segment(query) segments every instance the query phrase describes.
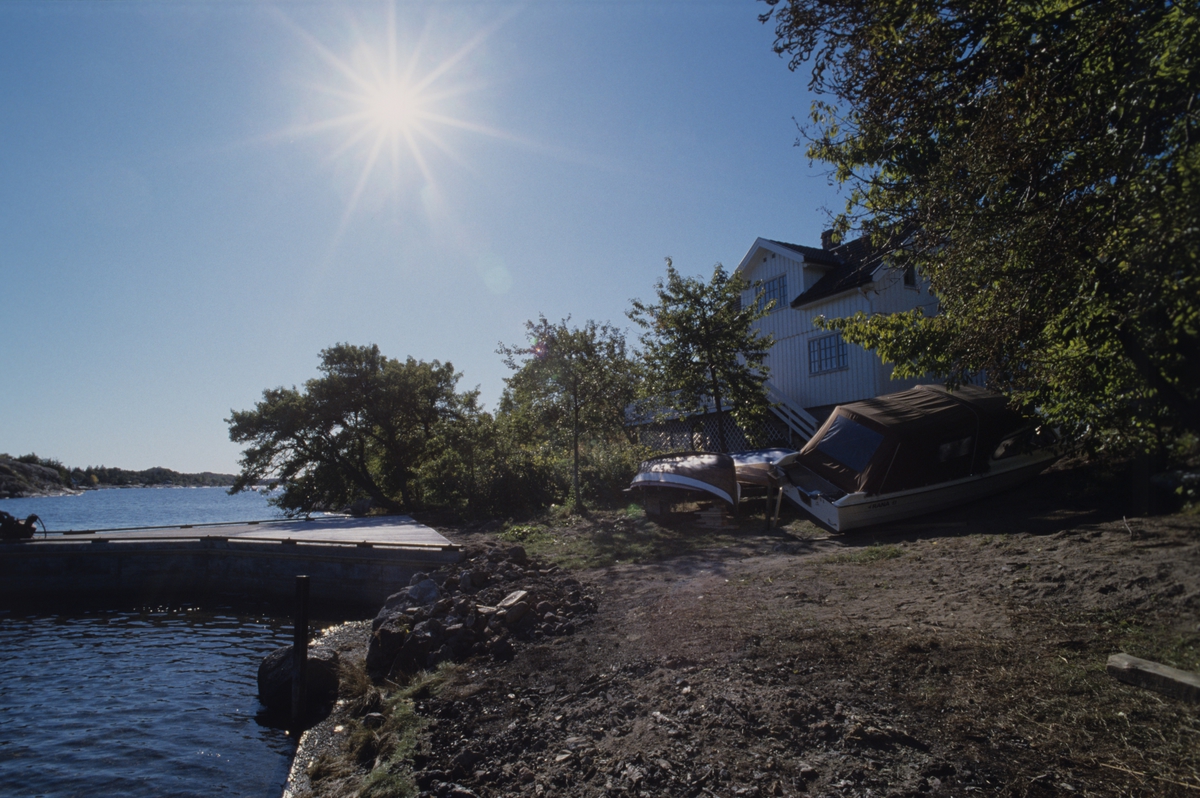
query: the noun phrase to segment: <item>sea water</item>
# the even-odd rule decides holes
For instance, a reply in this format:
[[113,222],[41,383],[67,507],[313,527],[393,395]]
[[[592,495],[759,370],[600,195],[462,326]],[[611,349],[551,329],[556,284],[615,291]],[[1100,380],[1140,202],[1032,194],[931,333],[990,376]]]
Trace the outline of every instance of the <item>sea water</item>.
[[91,490],[75,495],[0,500],[0,510],[23,520],[30,514],[37,514],[49,531],[126,528],[137,526],[170,526],[186,524],[247,521],[281,517],[282,513],[268,503],[267,494],[249,490],[232,496],[222,487],[199,487],[195,488],[122,488]]
[[[258,796],[279,798],[295,747],[284,731],[259,723],[256,678],[258,663],[267,652],[290,642],[290,621],[244,607],[93,607],[41,613],[0,609],[0,794],[7,796]],[[138,489],[93,490],[78,496],[0,500],[0,509],[20,517],[36,512],[55,531],[264,519],[279,516],[262,495],[251,493],[230,497],[220,488]]]

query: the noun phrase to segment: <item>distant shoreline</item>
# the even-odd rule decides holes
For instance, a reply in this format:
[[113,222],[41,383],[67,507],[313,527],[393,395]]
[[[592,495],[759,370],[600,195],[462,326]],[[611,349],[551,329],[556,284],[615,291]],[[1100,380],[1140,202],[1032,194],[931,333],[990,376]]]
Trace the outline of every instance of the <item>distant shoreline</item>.
[[235,475],[210,472],[182,473],[159,467],[137,471],[108,467],[68,468],[59,462],[30,455],[18,458],[0,454],[0,500],[8,498],[37,498],[74,495],[90,490],[143,487],[216,487],[229,488],[237,481]]
[[[9,499],[47,498],[66,496],[74,496],[95,491],[133,489],[201,489],[216,488],[227,490],[231,485],[184,485],[162,484],[101,484],[96,486],[31,492],[21,495],[12,495],[0,497],[0,502]],[[255,491],[268,487],[268,483],[263,483],[248,487],[244,490]]]

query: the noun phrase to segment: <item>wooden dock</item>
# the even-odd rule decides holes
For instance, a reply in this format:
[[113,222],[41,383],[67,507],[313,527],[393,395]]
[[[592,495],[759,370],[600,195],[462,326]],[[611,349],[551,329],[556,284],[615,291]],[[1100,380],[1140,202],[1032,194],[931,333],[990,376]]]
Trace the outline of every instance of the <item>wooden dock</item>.
[[11,605],[61,600],[90,603],[116,600],[151,605],[196,600],[290,600],[296,574],[309,575],[314,609],[326,606],[376,608],[390,595],[404,587],[415,572],[436,569],[461,560],[460,548],[432,529],[404,516],[361,518],[327,516],[312,519],[75,531],[0,544],[0,603]]

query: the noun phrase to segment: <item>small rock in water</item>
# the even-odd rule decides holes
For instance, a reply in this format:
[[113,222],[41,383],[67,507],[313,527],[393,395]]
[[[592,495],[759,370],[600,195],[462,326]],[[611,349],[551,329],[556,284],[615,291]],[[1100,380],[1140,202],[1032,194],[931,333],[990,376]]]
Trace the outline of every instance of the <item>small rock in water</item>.
[[[293,647],[284,646],[267,655],[260,664],[258,672],[258,692],[260,701],[271,710],[279,712],[290,712],[292,696]],[[336,699],[338,686],[338,654],[333,649],[317,646],[309,649],[306,666],[307,699],[309,708],[320,707],[331,703]]]

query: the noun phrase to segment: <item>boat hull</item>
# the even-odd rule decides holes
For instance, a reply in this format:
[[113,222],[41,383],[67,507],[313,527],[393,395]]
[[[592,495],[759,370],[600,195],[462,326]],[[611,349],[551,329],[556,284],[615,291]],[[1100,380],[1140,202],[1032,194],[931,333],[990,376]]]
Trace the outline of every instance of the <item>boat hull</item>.
[[[658,507],[662,504],[658,498],[686,494],[700,498],[718,499],[735,511],[740,497],[740,489],[736,479],[735,463],[728,454],[692,451],[671,453],[654,456],[641,463],[638,472],[629,486],[629,491],[639,493],[645,498],[655,497],[646,504]],[[668,505],[680,499],[666,499]]]
[[729,491],[720,486],[701,480],[677,474],[658,472],[656,473],[638,473],[631,483],[630,489],[639,489],[662,488],[674,490],[687,491],[697,494],[706,494],[711,497],[716,498],[732,506],[736,506],[741,494],[735,486],[735,495],[731,495]]
[[1034,477],[1056,459],[1054,452],[1042,451],[1005,461],[1003,465],[995,464],[988,473],[900,492],[876,495],[854,493],[835,498],[816,492],[805,491],[792,484],[785,485],[784,496],[805,512],[835,531],[842,532],[915,517],[971,502],[1012,488]]

